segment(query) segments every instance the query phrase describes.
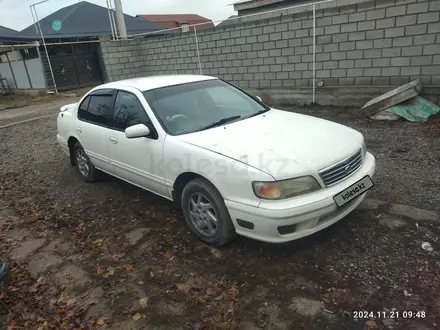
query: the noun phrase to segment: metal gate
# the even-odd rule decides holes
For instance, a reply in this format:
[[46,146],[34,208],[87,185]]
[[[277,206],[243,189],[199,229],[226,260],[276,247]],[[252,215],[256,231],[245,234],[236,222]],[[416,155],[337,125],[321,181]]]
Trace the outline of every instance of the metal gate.
[[55,46],[50,50],[49,55],[54,74],[55,81],[58,89],[60,91],[96,85],[101,84],[103,81],[96,46],[92,44],[82,44],[76,45],[72,44],[70,45],[63,45],[64,47]]

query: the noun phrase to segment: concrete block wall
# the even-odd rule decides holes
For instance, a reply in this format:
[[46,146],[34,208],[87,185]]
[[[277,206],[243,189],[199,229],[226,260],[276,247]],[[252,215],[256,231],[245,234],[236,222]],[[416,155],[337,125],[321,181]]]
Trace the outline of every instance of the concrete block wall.
[[106,81],[112,81],[145,76],[149,74],[146,70],[146,62],[144,62],[144,55],[145,55],[141,49],[140,39],[134,40],[123,40],[115,42],[103,39],[100,42],[101,54],[105,69],[103,75]]
[[[339,0],[319,6],[316,13],[316,81],[321,83],[316,90],[318,103],[340,105],[359,105],[374,96],[415,79],[420,79],[425,87],[424,96],[436,103],[440,103],[440,0]],[[254,93],[264,92],[273,96],[280,103],[310,103],[313,80],[313,16],[311,7],[304,7],[296,12],[287,11],[286,15],[272,14],[265,19],[259,19],[221,29],[199,31],[198,37],[203,74],[218,76]],[[114,80],[139,76],[170,74],[188,74],[199,73],[195,39],[193,34],[180,34],[169,36],[153,36],[122,42],[101,41],[108,78]]]

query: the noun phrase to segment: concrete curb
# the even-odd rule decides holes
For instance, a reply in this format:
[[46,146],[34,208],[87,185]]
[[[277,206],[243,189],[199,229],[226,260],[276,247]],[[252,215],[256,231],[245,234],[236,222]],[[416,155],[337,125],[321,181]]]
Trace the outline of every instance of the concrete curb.
[[28,119],[16,122],[11,123],[6,125],[0,126],[0,129],[2,129],[26,123],[34,121],[41,119],[49,118],[50,117],[54,117],[58,115],[59,114],[51,114],[49,115],[41,116]]

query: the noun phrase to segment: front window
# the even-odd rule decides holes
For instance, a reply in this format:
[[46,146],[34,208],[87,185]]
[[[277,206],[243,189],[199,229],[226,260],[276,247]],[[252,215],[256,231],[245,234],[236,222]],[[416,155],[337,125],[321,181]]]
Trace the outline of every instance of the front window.
[[113,117],[113,127],[124,132],[126,128],[138,124],[144,124],[151,129],[149,117],[146,113],[144,108],[138,99],[134,94],[127,92],[123,91],[119,91],[116,98],[115,103]]
[[185,84],[161,88],[144,92],[145,97],[166,131],[172,135],[178,135],[190,133],[213,127],[218,123],[220,125],[224,123],[240,120],[253,116],[268,110],[268,108],[233,86],[221,80],[209,80],[205,81]]

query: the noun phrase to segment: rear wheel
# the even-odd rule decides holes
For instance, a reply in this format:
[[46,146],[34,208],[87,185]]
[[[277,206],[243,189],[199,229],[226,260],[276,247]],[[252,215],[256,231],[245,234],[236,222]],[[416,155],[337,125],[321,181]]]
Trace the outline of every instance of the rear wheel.
[[182,191],[182,209],[188,226],[191,232],[197,236],[203,241],[209,244],[219,246],[225,245],[235,238],[236,232],[223,198],[216,188],[206,180],[202,178],[198,178],[189,182]]
[[74,147],[74,155],[75,163],[83,179],[87,182],[92,182],[96,181],[97,177],[97,171],[96,169],[86,154],[83,148],[79,142],[77,142]]

